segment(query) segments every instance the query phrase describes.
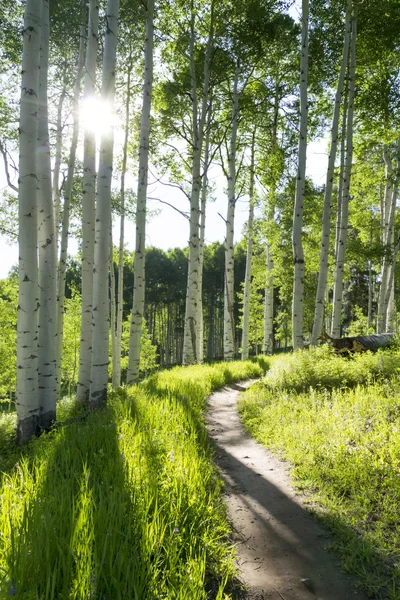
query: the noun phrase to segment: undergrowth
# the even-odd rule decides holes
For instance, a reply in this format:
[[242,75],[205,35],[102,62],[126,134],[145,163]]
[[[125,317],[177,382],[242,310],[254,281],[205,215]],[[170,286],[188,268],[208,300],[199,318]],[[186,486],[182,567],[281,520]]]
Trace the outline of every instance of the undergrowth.
[[275,359],[265,379],[251,387],[241,398],[240,411],[250,432],[266,446],[282,454],[293,466],[293,476],[297,484],[310,493],[310,502],[317,502],[320,508],[318,514],[335,533],[334,546],[340,555],[345,569],[358,575],[361,584],[371,597],[400,600],[400,354],[396,351],[383,351],[376,354],[367,353],[350,359],[335,356],[325,347]]
[[[7,467],[14,459],[14,467],[2,475],[0,514],[0,598],[13,596],[27,600],[68,599],[124,600],[131,599],[224,599],[234,576],[232,549],[227,539],[228,533],[225,511],[220,499],[221,484],[216,475],[203,422],[206,398],[212,390],[230,381],[262,375],[263,369],[258,362],[247,362],[174,369],[151,377],[142,384],[112,394],[106,408],[89,416],[87,420],[56,429],[20,450],[9,450],[12,425],[10,416],[0,422],[0,443],[8,450]],[[68,404],[61,409],[68,415],[73,409]]]

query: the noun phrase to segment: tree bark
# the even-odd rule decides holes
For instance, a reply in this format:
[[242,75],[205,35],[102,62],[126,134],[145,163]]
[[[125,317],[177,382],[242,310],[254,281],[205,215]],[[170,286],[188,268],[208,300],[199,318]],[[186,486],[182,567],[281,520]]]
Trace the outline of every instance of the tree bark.
[[192,103],[192,150],[193,156],[190,207],[190,229],[187,286],[185,312],[183,351],[183,364],[190,364],[199,362],[200,346],[198,316],[198,305],[200,293],[200,279],[201,275],[200,260],[200,242],[199,229],[201,180],[201,162],[205,122],[208,105],[209,93],[210,69],[213,45],[214,9],[214,0],[211,5],[211,15],[210,30],[205,55],[202,102],[200,112],[198,104],[197,83],[195,63],[195,25],[194,4],[191,0],[191,17],[189,51],[189,63],[191,79]]
[[345,257],[348,228],[348,212],[350,196],[350,186],[353,150],[353,126],[355,83],[356,49],[357,23],[356,18],[353,16],[352,23],[349,76],[349,101],[347,114],[346,155],[341,212],[340,231],[337,257],[335,267],[333,303],[332,328],[331,337],[340,337],[341,323],[341,317],[343,298],[343,284]]
[[136,221],[136,238],[134,264],[134,290],[130,334],[129,359],[127,377],[127,383],[132,384],[139,379],[142,322],[144,310],[145,288],[145,239],[146,217],[146,205],[148,173],[150,118],[153,78],[153,72],[154,0],[148,0],[147,5],[145,59],[145,68],[141,125],[137,200]]
[[[107,399],[108,368],[109,358],[109,306],[108,277],[109,253],[111,230],[111,188],[113,164],[113,150],[114,134],[112,126],[108,132],[104,132],[101,138],[96,203],[93,296],[93,319],[91,381],[89,403],[90,409],[93,410],[106,403]],[[116,57],[119,7],[119,0],[107,0],[107,28],[104,47],[101,96],[103,104],[111,111],[114,105]]]
[[131,91],[131,75],[133,66],[131,62],[128,69],[127,88],[127,93],[125,109],[125,134],[123,150],[121,177],[120,198],[120,233],[119,246],[118,269],[118,284],[117,305],[116,328],[116,345],[115,349],[116,355],[113,370],[113,386],[118,388],[121,384],[121,352],[122,336],[123,314],[123,292],[124,270],[124,243],[125,221],[125,177],[127,169],[127,160],[129,136]]
[[39,425],[41,429],[48,430],[56,417],[57,381],[56,346],[57,322],[57,261],[55,228],[51,178],[50,144],[49,140],[47,86],[49,50],[49,0],[43,0],[42,16],[39,91],[38,124],[38,142],[39,146],[38,165],[38,235],[39,257],[39,316],[38,339],[38,379],[40,412]]
[[308,104],[307,92],[308,76],[309,20],[309,0],[302,0],[302,39],[300,69],[300,129],[298,153],[298,167],[294,208],[292,241],[294,262],[294,278],[292,312],[292,331],[293,349],[303,348],[304,344],[303,331],[304,297],[304,255],[302,241],[302,234],[305,188],[307,140]]
[[348,62],[349,45],[351,28],[351,18],[352,2],[349,0],[347,5],[346,16],[344,42],[342,60],[336,93],[331,133],[331,144],[329,156],[324,198],[322,225],[322,236],[318,282],[311,345],[317,345],[322,330],[324,311],[324,303],[326,292],[328,277],[328,267],[330,236],[330,223],[331,203],[337,147],[339,124],[340,108],[343,95],[346,69]]
[[208,114],[205,141],[201,196],[201,206],[200,210],[201,214],[200,221],[200,235],[199,258],[199,288],[197,308],[197,316],[199,344],[199,362],[203,364],[204,356],[204,326],[203,303],[202,291],[204,254],[205,236],[206,212],[208,185],[209,153],[210,153],[210,135],[212,110],[210,105],[208,109]]
[[37,217],[36,194],[37,180],[38,120],[37,116],[39,92],[40,50],[42,7],[42,0],[26,0],[24,19],[19,135],[19,188],[18,192],[19,208],[19,284],[17,334],[17,372],[16,395],[17,423],[17,442],[21,444],[27,442],[37,431],[39,417],[38,368],[38,308],[39,300],[37,250]]
[[264,311],[264,325],[263,348],[263,352],[265,355],[269,355],[273,353],[274,338],[273,333],[274,293],[274,285],[273,287],[274,279],[273,271],[274,265],[271,255],[270,244],[267,243],[266,248],[266,281],[265,288]]
[[[89,400],[92,348],[92,322],[93,300],[93,271],[95,228],[96,165],[96,137],[94,131],[86,127],[84,133],[84,144],[82,202],[82,298],[79,370],[77,392],[77,402],[87,404]],[[84,102],[94,98],[96,91],[96,72],[98,40],[99,7],[98,0],[89,0],[89,11],[84,83]]]
[[224,360],[229,361],[233,360],[235,356],[235,334],[234,311],[234,225],[236,198],[236,161],[237,139],[239,108],[239,96],[238,87],[240,71],[239,62],[236,63],[232,99],[232,121],[230,143],[228,162],[228,206],[226,224],[225,251],[225,271],[224,294]]
[[254,188],[255,170],[255,138],[256,130],[254,130],[252,138],[250,174],[249,199],[249,214],[247,232],[247,244],[246,265],[244,287],[243,310],[242,341],[242,360],[247,360],[249,356],[249,336],[250,314],[250,300],[252,269],[252,257],[253,235],[254,206],[255,200]]
[[59,179],[62,155],[62,135],[63,131],[62,120],[62,111],[63,105],[66,95],[66,86],[64,85],[58,103],[57,110],[56,141],[54,165],[53,178],[53,198],[54,210],[55,232],[56,237],[55,242],[57,256],[58,256],[59,246],[59,231],[61,208],[60,188]]

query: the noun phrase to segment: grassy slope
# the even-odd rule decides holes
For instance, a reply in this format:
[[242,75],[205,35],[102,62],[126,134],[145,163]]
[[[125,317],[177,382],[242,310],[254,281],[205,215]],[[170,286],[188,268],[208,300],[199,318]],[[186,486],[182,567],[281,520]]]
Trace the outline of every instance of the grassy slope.
[[[149,378],[144,384],[113,394],[107,408],[89,416],[87,421],[63,427],[33,442],[24,450],[14,450],[11,445],[12,423],[9,416],[0,417],[0,444],[3,451],[1,488],[0,521],[0,597],[13,596],[26,599],[75,599],[90,598],[114,600],[167,598],[196,600],[211,597],[221,599],[234,574],[231,546],[227,542],[228,528],[220,496],[221,486],[213,465],[203,419],[206,398],[212,390],[230,381],[262,375],[259,363],[247,362],[174,369]],[[72,409],[68,406],[63,406],[64,415]]]
[[400,353],[393,351],[360,355],[352,359],[336,357],[325,348],[297,353],[274,360],[265,380],[253,386],[241,399],[240,410],[248,428],[257,439],[273,450],[281,452],[294,466],[293,474],[298,484],[312,492],[312,498],[325,508],[320,513],[321,518],[336,532],[335,545],[341,556],[344,567],[359,576],[361,584],[374,597],[400,600],[400,380],[398,375],[400,367]]

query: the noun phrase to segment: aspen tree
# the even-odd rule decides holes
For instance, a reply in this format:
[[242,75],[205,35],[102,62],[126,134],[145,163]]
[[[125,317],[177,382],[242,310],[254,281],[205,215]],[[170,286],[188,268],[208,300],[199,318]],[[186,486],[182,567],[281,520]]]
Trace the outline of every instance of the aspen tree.
[[294,277],[292,311],[292,341],[294,350],[304,346],[303,330],[304,298],[304,256],[302,240],[303,214],[304,208],[305,186],[307,139],[308,101],[307,95],[308,77],[309,24],[309,0],[302,0],[302,33],[300,71],[300,130],[298,152],[298,165],[293,220],[293,230],[292,237],[294,264]]
[[39,424],[42,429],[49,429],[56,416],[57,381],[56,344],[57,322],[57,262],[55,229],[51,177],[50,148],[48,122],[47,80],[48,76],[49,38],[49,0],[43,0],[41,34],[38,123],[38,143],[39,149],[37,166],[38,178],[38,236],[39,258],[39,322],[38,345],[38,375],[40,414]]
[[113,354],[113,388],[121,386],[121,350],[122,336],[123,314],[123,294],[124,272],[124,243],[125,221],[125,179],[127,168],[127,161],[129,134],[130,111],[131,95],[131,77],[133,65],[131,61],[128,70],[127,85],[126,89],[125,120],[125,135],[123,149],[123,153],[121,175],[120,198],[120,233],[119,244],[118,267],[118,284],[117,303],[116,326],[115,353],[115,358]]
[[[96,167],[96,143],[95,132],[86,126],[84,132],[83,182],[82,191],[82,297],[80,347],[79,370],[77,392],[77,401],[87,403],[89,399],[91,368],[93,291],[93,271],[95,224]],[[87,44],[85,64],[84,83],[84,101],[88,101],[95,96],[96,86],[96,71],[98,40],[99,7],[98,0],[90,0],[89,5]]]
[[[396,257],[393,253],[394,235],[394,220],[398,190],[398,159],[394,175],[391,149],[385,144],[383,150],[383,155],[385,166],[385,171],[386,183],[382,207],[383,209],[383,219],[382,242],[385,247],[386,251],[383,262],[381,274],[381,282],[378,302],[377,325],[377,333],[381,333],[390,329],[392,323],[389,323],[387,318],[393,311],[393,301],[394,291],[393,287],[394,279],[390,284],[392,265],[395,265]],[[397,153],[400,149],[397,145]],[[394,321],[391,317],[390,321]]]
[[[113,164],[113,127],[102,133],[100,148],[96,202],[94,265],[93,296],[93,321],[92,344],[91,381],[89,402],[91,411],[106,403],[107,395],[109,352],[109,297],[108,274],[110,238],[111,228],[111,187]],[[119,9],[119,0],[108,0],[106,9],[107,27],[104,46],[102,77],[101,98],[106,110],[112,111],[114,103],[117,37]]]
[[55,243],[57,255],[58,255],[59,243],[59,228],[61,209],[61,200],[59,178],[60,180],[60,171],[62,155],[62,135],[63,131],[62,122],[62,112],[66,94],[66,86],[64,85],[58,103],[57,110],[56,133],[56,141],[53,176],[52,191],[54,210],[55,234]]
[[200,211],[201,213],[200,224],[200,236],[199,259],[199,268],[200,276],[199,280],[198,311],[197,321],[198,325],[199,351],[199,362],[202,363],[204,359],[204,326],[203,303],[202,293],[203,283],[203,272],[204,254],[205,234],[206,212],[208,185],[209,154],[210,152],[210,131],[212,110],[210,104],[208,111],[207,126],[204,147],[204,153],[203,170]]
[[270,243],[267,243],[266,248],[266,278],[264,300],[264,324],[263,347],[263,353],[267,355],[272,354],[274,342],[273,335],[273,325],[274,303],[274,275],[273,273],[274,265],[271,253]]
[[239,111],[239,94],[238,87],[240,71],[238,60],[235,67],[235,72],[232,97],[232,119],[228,163],[227,183],[228,191],[228,206],[226,224],[225,249],[225,272],[224,295],[224,360],[229,361],[233,360],[235,355],[235,335],[234,310],[234,223],[236,200],[236,160],[237,138]]
[[129,384],[139,380],[139,374],[142,327],[144,309],[145,289],[145,248],[147,197],[149,149],[150,122],[153,79],[153,49],[154,27],[154,0],[147,0],[145,54],[145,66],[140,138],[138,184],[136,218],[136,235],[134,265],[134,283],[133,304],[131,320],[127,382]]
[[346,138],[346,153],[343,188],[343,194],[341,206],[340,233],[338,243],[338,253],[336,259],[334,281],[332,328],[331,333],[332,337],[340,337],[341,323],[341,315],[343,299],[343,280],[348,227],[348,212],[350,196],[350,186],[352,162],[353,150],[353,123],[354,107],[355,85],[356,50],[357,22],[354,15],[352,21],[349,74],[349,101],[347,113]]
[[192,115],[192,173],[190,203],[190,228],[187,287],[185,313],[183,353],[183,364],[191,364],[199,361],[200,348],[198,316],[198,306],[200,290],[199,282],[202,275],[200,265],[200,225],[199,221],[200,215],[201,171],[201,163],[205,122],[208,104],[210,73],[214,34],[214,0],[211,3],[210,26],[204,62],[202,103],[199,110],[199,104],[195,63],[195,19],[194,4],[193,0],[191,0],[191,18],[189,48],[189,60],[191,83]]
[[246,265],[244,287],[243,310],[242,341],[242,360],[247,360],[249,355],[249,332],[250,310],[250,294],[251,288],[252,266],[253,228],[255,195],[254,192],[255,166],[255,138],[256,130],[254,130],[252,135],[251,156],[250,175],[249,198],[249,215],[247,229],[247,242]]
[[[274,262],[271,247],[272,247],[271,238],[271,227],[274,219],[277,182],[277,174],[274,172],[271,188],[268,196],[267,215],[268,222],[266,248],[266,276],[265,281],[264,304],[263,327],[263,353],[266,355],[272,354],[274,346],[274,333],[273,329],[274,321]],[[272,154],[277,151],[278,118],[279,114],[279,88],[276,84],[274,106],[274,115],[272,137]]]
[[19,210],[19,284],[17,334],[17,382],[16,387],[17,431],[17,442],[21,444],[26,442],[36,433],[39,419],[38,371],[38,306],[39,300],[37,250],[37,178],[38,122],[37,116],[39,92],[40,49],[42,9],[43,4],[42,0],[26,0],[24,17],[19,136],[19,188],[18,192]]
[[344,41],[342,59],[335,99],[334,112],[331,131],[331,143],[328,162],[324,199],[322,226],[322,236],[318,282],[311,345],[316,345],[321,334],[323,322],[324,310],[324,306],[328,277],[328,265],[330,238],[330,223],[331,203],[338,138],[340,109],[344,90],[345,76],[348,60],[349,47],[351,27],[351,18],[352,2],[349,0],[346,13]]

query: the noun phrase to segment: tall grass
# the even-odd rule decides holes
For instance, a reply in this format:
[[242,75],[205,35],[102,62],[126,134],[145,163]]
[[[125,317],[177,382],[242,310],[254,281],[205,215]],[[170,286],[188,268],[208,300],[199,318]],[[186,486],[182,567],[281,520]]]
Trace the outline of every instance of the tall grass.
[[270,448],[280,453],[294,465],[293,475],[298,485],[307,490],[323,510],[319,515],[336,533],[335,544],[345,568],[357,574],[364,587],[372,597],[400,600],[400,354],[394,351],[384,351],[374,355],[368,353],[351,359],[335,357],[324,349],[296,353],[290,357],[275,360],[264,381],[256,384],[241,398],[240,410],[247,426],[256,438]]
[[232,550],[227,538],[229,530],[220,496],[221,484],[216,475],[202,419],[207,395],[214,389],[230,381],[262,375],[262,368],[258,363],[246,362],[203,367],[179,368],[152,377],[143,384],[112,394],[107,408],[91,415],[85,423],[76,423],[57,429],[30,444],[28,448],[8,456],[16,460],[15,466],[2,476],[0,515],[0,598],[12,596],[25,599],[84,599],[115,600],[164,598],[200,600],[208,598],[223,599],[234,575]]

